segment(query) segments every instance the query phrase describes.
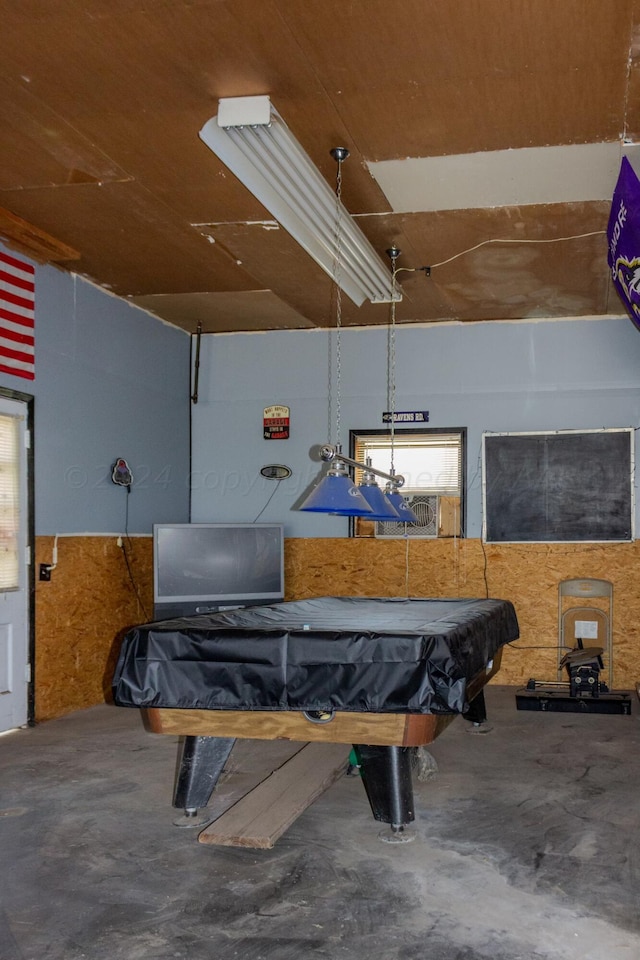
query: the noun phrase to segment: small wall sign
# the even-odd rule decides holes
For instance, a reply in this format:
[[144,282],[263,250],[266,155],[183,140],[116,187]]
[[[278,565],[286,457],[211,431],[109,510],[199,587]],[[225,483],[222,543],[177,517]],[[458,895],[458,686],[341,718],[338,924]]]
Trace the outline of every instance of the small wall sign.
[[[429,411],[406,411],[404,412],[393,412],[393,420],[394,424],[403,423],[425,423],[429,422]],[[382,413],[382,422],[386,424],[391,423],[392,417],[392,413],[388,411]]]
[[288,439],[290,434],[290,408],[287,406],[276,404],[265,408],[263,416],[263,438],[269,440],[281,440]]

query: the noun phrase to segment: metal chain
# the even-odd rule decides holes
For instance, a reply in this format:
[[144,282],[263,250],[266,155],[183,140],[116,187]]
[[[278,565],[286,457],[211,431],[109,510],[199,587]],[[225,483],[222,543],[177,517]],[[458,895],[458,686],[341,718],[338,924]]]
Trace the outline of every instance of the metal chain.
[[390,433],[391,440],[390,461],[390,473],[394,475],[395,416],[396,394],[396,271],[397,256],[391,256],[392,270],[392,281],[390,313],[390,321],[388,329],[388,349],[387,366],[389,406],[391,420]]
[[333,337],[331,327],[328,330],[328,354],[327,358],[328,380],[328,415],[327,434],[328,444],[333,445],[333,379],[332,375],[333,361]]
[[336,308],[336,401],[335,405],[336,419],[336,446],[341,449],[341,335],[342,313],[342,293],[340,285],[341,273],[342,229],[341,206],[342,184],[342,156],[338,153],[337,158],[335,243],[336,251],[334,266],[334,288]]

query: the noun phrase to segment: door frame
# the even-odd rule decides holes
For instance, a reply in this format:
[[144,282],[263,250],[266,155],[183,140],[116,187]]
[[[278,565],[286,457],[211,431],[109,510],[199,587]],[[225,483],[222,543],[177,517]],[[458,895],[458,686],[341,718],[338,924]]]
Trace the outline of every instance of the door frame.
[[29,442],[26,452],[26,478],[28,518],[27,527],[27,548],[29,560],[27,567],[26,578],[28,628],[27,647],[30,669],[27,687],[27,724],[32,727],[35,723],[35,659],[36,643],[35,620],[35,492],[34,469],[34,417],[35,399],[33,395],[12,389],[0,386],[0,396],[25,404],[26,412],[26,427],[29,437]]

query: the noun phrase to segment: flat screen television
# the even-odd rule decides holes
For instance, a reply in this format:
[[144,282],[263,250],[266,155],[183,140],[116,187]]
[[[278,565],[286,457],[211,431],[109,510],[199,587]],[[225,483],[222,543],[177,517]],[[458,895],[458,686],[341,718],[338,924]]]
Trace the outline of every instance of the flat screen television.
[[169,524],[154,524],[153,533],[154,557],[154,618],[163,619],[217,611],[221,609],[281,601],[284,597],[284,532],[282,524],[253,524],[219,523]]

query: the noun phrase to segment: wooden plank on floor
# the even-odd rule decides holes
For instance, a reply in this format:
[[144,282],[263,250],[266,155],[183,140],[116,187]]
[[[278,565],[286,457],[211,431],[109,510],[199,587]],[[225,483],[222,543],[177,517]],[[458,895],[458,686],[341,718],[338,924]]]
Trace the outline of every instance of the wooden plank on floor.
[[203,831],[198,838],[200,842],[209,844],[270,849],[300,814],[312,804],[347,768],[350,747],[343,744],[309,743],[284,764]]
[[306,742],[280,741],[237,740],[206,808],[202,813],[212,821],[217,819],[306,746]]

